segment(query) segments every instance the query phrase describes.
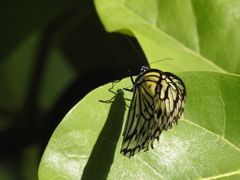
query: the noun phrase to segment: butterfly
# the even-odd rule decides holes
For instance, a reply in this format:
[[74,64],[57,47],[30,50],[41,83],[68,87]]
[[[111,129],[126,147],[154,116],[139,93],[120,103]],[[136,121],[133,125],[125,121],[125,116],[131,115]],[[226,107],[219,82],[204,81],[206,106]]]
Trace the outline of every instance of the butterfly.
[[131,158],[133,156],[141,150],[148,151],[150,146],[154,150],[153,143],[156,138],[157,142],[163,130],[167,131],[167,130],[172,128],[175,125],[177,125],[178,121],[182,115],[187,95],[186,88],[182,80],[174,74],[156,69],[151,69],[146,66],[142,66],[141,71],[134,82],[132,75],[131,78],[133,85],[133,89],[124,89],[133,92],[133,95],[128,114],[123,135],[123,140],[121,149],[120,153],[127,157]]

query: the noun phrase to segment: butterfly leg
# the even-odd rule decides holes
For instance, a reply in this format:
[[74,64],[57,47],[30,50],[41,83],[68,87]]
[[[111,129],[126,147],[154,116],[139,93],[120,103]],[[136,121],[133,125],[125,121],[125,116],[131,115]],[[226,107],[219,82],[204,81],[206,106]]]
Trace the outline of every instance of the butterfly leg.
[[[112,83],[112,87],[108,90],[111,92],[116,94],[116,93],[112,91],[113,87],[113,84],[116,83],[120,82],[123,78],[122,79],[113,81]],[[99,102],[107,103],[112,101],[115,97],[116,95],[111,98],[107,100],[99,100]],[[133,92],[133,88],[131,89],[123,88],[120,90],[118,90],[118,93],[122,92],[123,90],[131,92]],[[127,72],[129,75],[134,86],[134,84],[133,76],[131,74],[131,70],[127,70],[129,71]]]

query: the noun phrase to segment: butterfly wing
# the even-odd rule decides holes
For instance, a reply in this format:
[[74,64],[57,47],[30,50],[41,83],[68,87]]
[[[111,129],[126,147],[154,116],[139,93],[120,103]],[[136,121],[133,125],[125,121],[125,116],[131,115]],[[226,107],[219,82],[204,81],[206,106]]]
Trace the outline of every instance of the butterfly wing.
[[151,109],[146,109],[150,106],[146,106],[145,101],[143,101],[143,95],[140,88],[137,85],[133,90],[133,96],[128,115],[123,135],[123,141],[121,151],[122,154],[130,158],[132,156],[133,156],[142,149],[143,149],[148,146],[148,141],[149,143],[151,133],[150,130],[151,125],[153,117],[151,111]]
[[121,151],[122,154],[130,158],[132,156],[133,156],[142,149],[146,152],[149,148],[150,145],[153,149],[153,142],[156,138],[158,141],[162,131],[171,128],[175,123],[176,125],[178,120],[181,116],[183,111],[186,98],[186,89],[184,84],[181,79],[174,75],[170,73],[165,73],[159,70],[155,69],[150,69],[138,76],[134,84],[133,92],[133,96],[129,111],[127,120],[123,135],[124,136]]

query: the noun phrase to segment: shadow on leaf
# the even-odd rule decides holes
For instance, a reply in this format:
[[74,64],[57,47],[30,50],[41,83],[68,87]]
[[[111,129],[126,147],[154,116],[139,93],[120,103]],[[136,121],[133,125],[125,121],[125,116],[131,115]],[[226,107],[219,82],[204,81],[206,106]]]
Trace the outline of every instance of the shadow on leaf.
[[109,113],[105,123],[99,135],[84,169],[83,172],[81,180],[92,179],[107,179],[108,175],[109,172],[114,159],[114,156],[117,145],[118,140],[121,133],[122,126],[124,118],[124,114],[126,109],[126,105],[124,100],[123,97],[123,92],[119,93],[117,93],[111,105]]

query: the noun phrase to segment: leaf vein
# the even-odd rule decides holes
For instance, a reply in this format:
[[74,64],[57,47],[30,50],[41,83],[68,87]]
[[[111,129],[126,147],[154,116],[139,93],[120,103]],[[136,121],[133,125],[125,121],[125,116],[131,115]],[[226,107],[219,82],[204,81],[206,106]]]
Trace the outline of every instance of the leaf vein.
[[224,137],[212,132],[205,128],[197,124],[187,120],[188,119],[185,119],[181,118],[181,120],[186,122],[197,127],[202,129],[207,132],[219,138],[220,139],[221,139],[231,146],[238,151],[240,151],[240,148],[235,145],[226,139]]

